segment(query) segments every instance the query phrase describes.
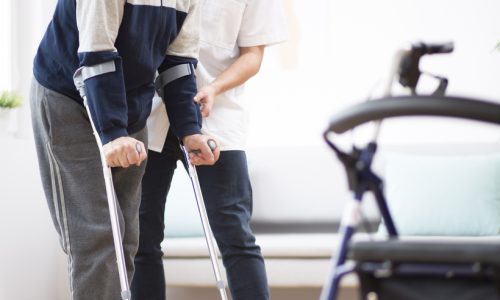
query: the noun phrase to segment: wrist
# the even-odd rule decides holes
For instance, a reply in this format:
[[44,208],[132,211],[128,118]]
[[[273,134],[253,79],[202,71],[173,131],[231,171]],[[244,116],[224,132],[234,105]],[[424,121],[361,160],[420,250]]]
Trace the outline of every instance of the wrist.
[[209,87],[212,91],[214,97],[219,95],[220,94],[224,92],[222,85],[216,81],[215,81],[211,83],[210,82]]
[[124,128],[114,128],[101,132],[100,135],[101,141],[103,145],[104,145],[117,139],[123,137],[128,136],[128,131]]
[[187,135],[181,138],[183,144],[189,143],[188,142],[188,141],[196,137],[197,136],[201,135],[201,133],[192,133],[194,134]]

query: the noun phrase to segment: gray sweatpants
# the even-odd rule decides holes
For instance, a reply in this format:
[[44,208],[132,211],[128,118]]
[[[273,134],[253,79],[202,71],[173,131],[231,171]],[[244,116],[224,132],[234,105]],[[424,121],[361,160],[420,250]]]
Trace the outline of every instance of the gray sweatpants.
[[[31,109],[34,133],[42,181],[47,201],[54,225],[59,235],[63,251],[67,254],[70,280],[70,288],[73,300],[119,300],[121,292],[104,181],[99,153],[86,111],[81,105],[61,94],[43,87],[34,79],[31,89]],[[128,168],[113,168],[113,180],[119,204],[118,209],[129,281],[132,279],[134,267],[133,259],[137,251],[139,230],[138,215],[141,181],[145,167],[145,162],[140,167],[132,166]],[[144,129],[132,136],[146,143],[148,132]]]

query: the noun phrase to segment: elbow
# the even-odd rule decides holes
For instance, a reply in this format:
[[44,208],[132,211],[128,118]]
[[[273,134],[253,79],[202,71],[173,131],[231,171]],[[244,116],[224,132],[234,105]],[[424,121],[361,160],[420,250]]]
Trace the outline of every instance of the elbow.
[[253,61],[252,61],[250,70],[251,76],[253,76],[257,74],[260,70],[262,65],[263,58],[263,54],[262,52],[258,52],[253,54]]
[[251,77],[257,74],[260,70],[262,64],[264,53],[265,46],[253,46],[255,47],[240,48],[241,50],[241,57],[248,57],[244,60],[246,60],[246,64],[248,68],[248,72],[250,76]]
[[254,65],[254,66],[251,71],[251,76],[254,76],[255,75],[260,71],[262,63],[262,60],[257,61]]

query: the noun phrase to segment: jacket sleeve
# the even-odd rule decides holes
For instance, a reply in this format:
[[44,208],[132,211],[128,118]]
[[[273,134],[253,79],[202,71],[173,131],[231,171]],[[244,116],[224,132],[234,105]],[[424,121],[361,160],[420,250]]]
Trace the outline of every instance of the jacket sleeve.
[[[177,137],[182,138],[188,135],[197,134],[201,133],[201,129],[202,119],[199,107],[194,101],[194,97],[197,91],[195,75],[193,71],[189,76],[185,76],[173,81],[165,86],[163,92],[163,99],[165,102],[170,123],[173,132]],[[200,9],[198,0],[187,1],[188,3],[185,19],[176,38],[169,46],[164,60],[158,71],[160,74],[166,70],[177,65],[187,63],[192,65],[194,70],[197,64],[197,60],[199,51],[199,32],[201,24],[200,13]]]
[[115,43],[123,16],[125,0],[76,0],[76,9],[77,24],[79,33],[79,44],[78,55],[81,68],[97,67],[110,62],[114,63],[114,72],[93,76],[85,80],[85,92],[92,118],[103,144],[120,137],[128,135],[127,129],[128,119],[125,87],[122,64],[122,60],[115,47]]

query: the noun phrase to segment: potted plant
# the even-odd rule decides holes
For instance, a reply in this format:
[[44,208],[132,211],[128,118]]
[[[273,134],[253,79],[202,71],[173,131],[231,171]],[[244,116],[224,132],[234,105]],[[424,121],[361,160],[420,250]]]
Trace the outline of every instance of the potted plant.
[[10,109],[18,107],[22,104],[22,97],[16,93],[7,91],[3,91],[0,95],[0,110]]
[[3,91],[0,95],[0,136],[11,135],[16,132],[17,128],[16,108],[22,105],[22,97],[18,94],[14,92],[7,91]]

